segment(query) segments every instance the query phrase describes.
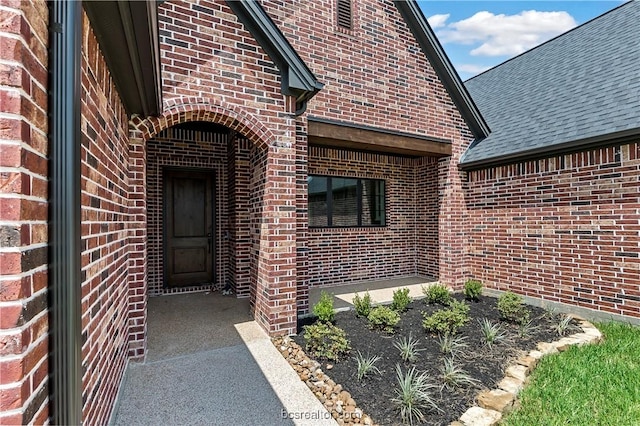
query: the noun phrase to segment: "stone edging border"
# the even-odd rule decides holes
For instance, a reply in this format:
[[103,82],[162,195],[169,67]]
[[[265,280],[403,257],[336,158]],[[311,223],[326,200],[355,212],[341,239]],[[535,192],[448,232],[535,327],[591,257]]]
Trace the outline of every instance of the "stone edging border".
[[[374,425],[373,420],[358,407],[348,391],[342,389],[342,385],[337,384],[322,371],[320,363],[308,357],[301,347],[289,337],[276,337],[271,340],[278,350],[322,404],[326,408],[338,425]],[[331,369],[331,364],[327,364],[327,369]]]
[[530,373],[535,369],[539,360],[546,355],[565,351],[571,346],[597,343],[602,340],[602,334],[593,324],[576,315],[569,315],[578,322],[583,331],[560,339],[552,343],[540,342],[534,350],[516,360],[515,364],[506,369],[505,376],[496,389],[481,391],[477,397],[477,405],[471,407],[460,417],[459,421],[452,422],[450,426],[491,426],[497,424],[502,419],[502,415],[507,413],[518,406],[517,396],[528,382]]

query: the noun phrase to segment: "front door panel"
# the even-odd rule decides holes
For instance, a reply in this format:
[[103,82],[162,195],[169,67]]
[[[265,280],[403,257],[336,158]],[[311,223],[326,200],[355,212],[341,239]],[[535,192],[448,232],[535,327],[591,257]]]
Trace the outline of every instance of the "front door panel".
[[213,194],[213,178],[211,174],[206,172],[178,171],[167,170],[164,189],[165,211],[165,269],[166,285],[170,287],[195,285],[212,283],[214,279],[213,273],[214,269],[213,261],[214,257]]

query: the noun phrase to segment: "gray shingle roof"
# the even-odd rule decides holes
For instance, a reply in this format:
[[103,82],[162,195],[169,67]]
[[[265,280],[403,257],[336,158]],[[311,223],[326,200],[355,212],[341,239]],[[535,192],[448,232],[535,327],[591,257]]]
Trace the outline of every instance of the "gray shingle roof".
[[488,137],[473,144],[462,157],[461,164],[467,167],[516,158],[535,152],[551,152],[567,145],[577,146],[583,141],[596,140],[606,135],[613,137],[637,132],[640,128],[640,1],[633,0],[556,38],[467,81],[466,86],[492,131]]

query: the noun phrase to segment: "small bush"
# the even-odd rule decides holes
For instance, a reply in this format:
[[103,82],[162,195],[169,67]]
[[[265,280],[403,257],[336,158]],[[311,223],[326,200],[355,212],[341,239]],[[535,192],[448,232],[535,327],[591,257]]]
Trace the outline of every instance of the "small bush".
[[379,306],[372,309],[368,317],[369,322],[369,326],[374,329],[379,329],[384,331],[388,333],[394,333],[394,328],[400,320],[400,317],[398,313],[386,306]]
[[357,363],[357,376],[358,380],[361,380],[371,373],[375,373],[380,374],[380,370],[374,365],[381,357],[376,355],[364,357],[359,350],[354,358]]
[[461,352],[469,346],[466,342],[467,337],[455,337],[452,335],[447,334],[439,336],[438,340],[438,344],[441,352],[448,355],[452,357],[456,356],[457,354]]
[[371,302],[371,297],[367,291],[363,297],[361,297],[356,293],[352,301],[357,316],[367,318],[372,309]]
[[482,281],[470,279],[465,282],[464,287],[464,295],[467,300],[471,300],[478,301],[479,297],[482,293],[483,286],[481,282]]
[[437,283],[429,286],[430,287],[423,288],[423,293],[426,297],[426,302],[429,304],[440,304],[444,306],[448,305],[451,299],[450,293],[446,286],[442,284]]
[[328,322],[332,322],[335,316],[335,312],[333,306],[333,296],[323,291],[322,290],[320,300],[313,306],[313,313],[317,316],[320,321]]
[[441,334],[455,334],[457,330],[469,321],[469,315],[470,307],[465,303],[452,300],[448,309],[442,309],[435,312],[430,316],[423,313],[424,318],[423,323],[423,327],[429,332]]
[[505,292],[498,299],[497,307],[502,319],[513,323],[522,324],[528,322],[530,313],[528,309],[524,306],[522,297],[512,292]]
[[350,349],[349,341],[347,340],[345,331],[330,323],[323,322],[319,322],[312,325],[304,326],[304,333],[305,349],[309,355],[315,358],[325,358],[329,360],[336,360],[343,355],[347,353]]
[[457,366],[454,362],[453,358],[445,358],[444,363],[440,370],[441,375],[443,382],[442,388],[447,387],[449,390],[467,385],[475,385],[479,383],[479,381],[471,376],[463,369]]
[[490,348],[491,348],[493,344],[503,340],[506,336],[505,332],[502,331],[500,324],[493,324],[488,318],[484,318],[478,321],[483,339],[484,343]]
[[572,320],[572,317],[567,315],[558,322],[554,327],[555,331],[561,336],[563,336],[570,329]]
[[393,292],[393,300],[390,308],[399,313],[406,311],[408,306],[412,299],[409,295],[409,291],[408,287],[403,289],[399,289]]
[[424,416],[423,409],[442,411],[437,405],[434,397],[431,396],[432,389],[437,387],[429,382],[429,377],[426,372],[418,373],[414,366],[404,374],[399,365],[396,365],[396,370],[398,386],[395,391],[396,395],[391,401],[399,408],[403,423],[413,424],[415,420],[420,421],[424,421]]
[[420,349],[416,346],[419,344],[419,340],[413,338],[410,332],[408,337],[403,337],[398,340],[394,342],[394,346],[400,351],[401,358],[406,362],[415,362],[417,359],[417,354],[425,349]]

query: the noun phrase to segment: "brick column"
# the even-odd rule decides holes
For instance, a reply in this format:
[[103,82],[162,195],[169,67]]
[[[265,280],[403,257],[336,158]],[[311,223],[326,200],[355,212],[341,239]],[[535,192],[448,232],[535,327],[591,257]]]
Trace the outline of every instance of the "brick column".
[[265,173],[266,180],[262,201],[262,216],[259,229],[259,252],[258,256],[254,312],[255,320],[272,335],[295,333],[296,323],[296,260],[296,150],[292,142],[277,142],[268,149]]
[[458,161],[463,150],[461,144],[454,143],[452,156],[440,160],[438,164],[438,175],[439,213],[438,225],[439,245],[439,281],[446,285],[451,286],[455,289],[461,289],[465,279],[470,276],[470,267],[467,256],[468,246],[468,216],[464,197],[463,180],[466,174],[458,169]]
[[45,1],[14,1],[9,3],[3,2],[0,30],[0,280],[0,424],[16,424],[45,423],[48,418],[48,304],[47,300],[48,206],[47,126],[48,100],[47,94],[48,40],[48,7]]
[[146,152],[146,143],[137,132],[133,132],[130,141],[129,195],[130,197],[130,210],[131,220],[130,225],[129,282],[129,356],[133,359],[143,359],[146,353],[147,311],[147,214],[146,205],[147,201],[146,168],[147,157]]
[[308,165],[308,154],[307,121],[305,116],[299,117],[296,124],[296,222],[296,248],[297,268],[296,272],[297,280],[297,309],[298,315],[309,313],[309,308],[308,291],[309,287],[308,266],[308,247],[307,243],[308,235],[308,192],[307,187]]

